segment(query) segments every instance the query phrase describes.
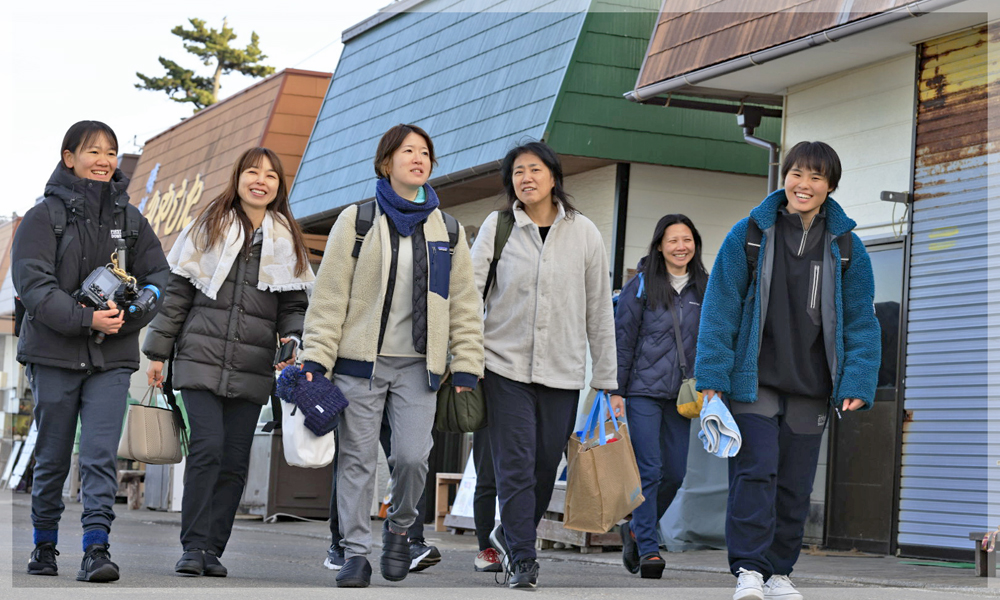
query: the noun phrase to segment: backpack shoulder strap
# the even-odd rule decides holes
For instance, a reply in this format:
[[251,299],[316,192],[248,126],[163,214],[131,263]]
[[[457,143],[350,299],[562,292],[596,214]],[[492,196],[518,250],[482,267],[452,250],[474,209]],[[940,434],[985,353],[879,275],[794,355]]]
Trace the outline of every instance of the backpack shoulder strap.
[[757,267],[762,239],[762,232],[753,218],[749,218],[747,230],[745,236],[745,250],[748,268],[751,277],[751,281],[756,278]]
[[459,239],[459,224],[458,220],[449,214],[443,211],[441,211],[442,216],[446,225],[449,237],[449,244],[450,254],[454,254],[455,249]]
[[358,206],[355,223],[356,235],[354,248],[352,254],[352,258],[358,258],[364,238],[372,226],[375,216],[375,200],[364,203]]
[[494,242],[493,257],[491,261],[487,278],[483,294],[483,299],[484,303],[489,292],[495,280],[498,261],[499,261],[504,247],[508,240],[513,230],[514,224],[514,216],[512,211],[507,210],[498,212]]
[[849,267],[852,256],[853,238],[850,232],[838,237],[837,242],[839,247],[841,258],[841,267],[842,275]]
[[139,237],[139,231],[142,215],[137,207],[130,203],[125,205],[125,216],[122,234],[131,253],[135,246]]
[[58,267],[72,236],[65,236],[65,230],[67,223],[66,208],[64,203],[60,199],[52,197],[45,197],[43,201],[48,212],[52,228],[57,241],[57,248],[54,267]]

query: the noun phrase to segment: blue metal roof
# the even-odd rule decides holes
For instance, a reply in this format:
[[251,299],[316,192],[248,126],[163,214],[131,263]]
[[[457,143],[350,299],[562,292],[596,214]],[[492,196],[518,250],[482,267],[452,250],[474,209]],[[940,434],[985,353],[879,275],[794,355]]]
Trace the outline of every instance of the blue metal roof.
[[372,163],[380,135],[397,123],[414,123],[426,129],[433,139],[439,164],[431,180],[500,159],[513,144],[527,137],[542,138],[589,6],[589,0],[507,0],[489,3],[479,0],[431,0],[348,39],[301,162],[291,194],[292,209],[299,220],[374,196],[375,180]]

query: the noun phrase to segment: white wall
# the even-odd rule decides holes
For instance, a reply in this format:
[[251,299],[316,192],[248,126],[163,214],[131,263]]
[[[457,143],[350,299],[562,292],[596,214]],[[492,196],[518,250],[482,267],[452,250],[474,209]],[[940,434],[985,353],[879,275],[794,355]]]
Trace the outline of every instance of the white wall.
[[[867,66],[791,87],[786,97],[782,147],[784,152],[796,143],[805,140],[827,142],[839,153],[843,170],[841,184],[833,196],[859,225],[855,231],[862,237],[879,237],[892,234],[893,204],[880,201],[880,191],[910,191],[914,100],[915,57],[913,52]],[[895,207],[895,219],[899,220],[904,214],[903,205]]]
[[736,222],[749,214],[750,210],[763,200],[767,192],[766,178],[709,171],[639,164],[631,165],[624,265],[626,269],[635,267],[639,259],[646,254],[657,222],[665,214],[682,213],[690,218],[702,237],[702,257],[706,268],[711,270],[716,255],[725,236]]

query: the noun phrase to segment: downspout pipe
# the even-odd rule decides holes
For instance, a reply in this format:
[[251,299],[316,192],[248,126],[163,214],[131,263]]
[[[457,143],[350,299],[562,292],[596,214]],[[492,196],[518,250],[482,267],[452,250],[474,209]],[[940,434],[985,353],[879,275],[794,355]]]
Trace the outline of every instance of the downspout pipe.
[[760,108],[746,106],[736,115],[737,123],[743,130],[743,136],[745,141],[754,146],[768,150],[768,194],[777,190],[778,182],[778,144],[763,139],[753,135],[755,129],[760,125],[762,112]]
[[752,135],[753,130],[749,128],[744,128],[744,139],[750,144],[762,148],[767,149],[769,153],[768,164],[768,194],[777,190],[778,178],[778,145]]
[[689,86],[696,86],[711,79],[749,68],[817,46],[838,41],[846,37],[909,18],[913,18],[957,4],[964,0],[922,0],[841,25],[795,40],[694,71],[689,73],[637,88],[624,94],[628,100],[641,103],[653,97]]

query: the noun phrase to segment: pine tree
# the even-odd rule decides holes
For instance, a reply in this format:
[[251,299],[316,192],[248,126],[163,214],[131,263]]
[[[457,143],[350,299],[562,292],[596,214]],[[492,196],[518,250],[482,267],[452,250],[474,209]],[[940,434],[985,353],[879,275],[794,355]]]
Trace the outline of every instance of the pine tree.
[[251,32],[251,43],[244,49],[231,47],[229,43],[238,37],[223,19],[222,29],[206,28],[206,22],[192,17],[189,21],[193,29],[186,29],[181,25],[174,27],[171,33],[185,40],[184,49],[197,56],[206,67],[215,64],[214,74],[210,77],[198,76],[195,72],[161,56],[158,61],[166,70],[166,75],[161,77],[149,77],[141,73],[135,73],[142,82],[135,84],[135,88],[166,92],[171,99],[178,102],[194,103],[196,112],[217,102],[221,83],[221,76],[235,71],[253,77],[263,77],[274,73],[275,67],[260,64],[266,57],[259,48],[259,37],[255,32]]

